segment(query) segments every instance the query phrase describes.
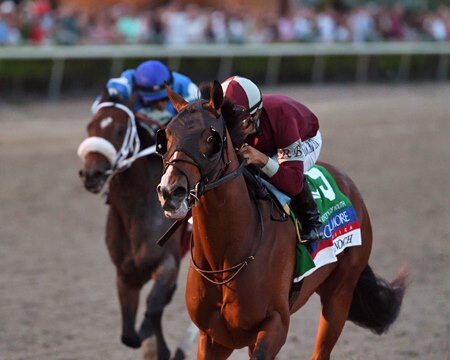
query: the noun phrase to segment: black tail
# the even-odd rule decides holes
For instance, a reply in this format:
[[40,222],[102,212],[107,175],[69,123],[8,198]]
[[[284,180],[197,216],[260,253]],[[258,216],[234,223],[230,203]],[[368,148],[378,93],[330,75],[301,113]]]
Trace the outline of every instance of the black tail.
[[379,335],[387,331],[392,323],[396,320],[400,310],[406,286],[405,282],[407,273],[406,270],[401,271],[393,282],[389,283],[375,275],[368,265],[362,272],[355,289],[348,319],[358,325],[369,329],[373,332]]

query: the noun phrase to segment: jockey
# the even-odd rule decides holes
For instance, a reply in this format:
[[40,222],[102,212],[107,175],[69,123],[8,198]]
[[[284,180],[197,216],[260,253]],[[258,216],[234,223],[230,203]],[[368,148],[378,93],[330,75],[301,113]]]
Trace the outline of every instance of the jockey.
[[224,81],[222,85],[225,98],[230,99],[235,106],[247,112],[248,116],[241,123],[240,135],[245,142],[238,152],[247,160],[247,165],[252,164],[259,166],[269,182],[292,197],[290,206],[296,214],[302,226],[301,235],[302,240],[310,242],[318,241],[323,238],[322,224],[318,210],[310,189],[303,174],[314,165],[320,153],[322,141],[317,117],[304,105],[286,96],[270,95],[262,95],[258,87],[251,80],[238,76],[233,76]]
[[[167,93],[164,86],[166,83],[176,92],[183,96],[186,101],[190,101],[195,100],[198,96],[198,87],[188,77],[178,73],[170,71],[162,62],[154,60],[150,60],[142,63],[134,70],[133,69],[125,70],[119,78],[112,78],[107,82],[106,87],[110,97],[116,98],[120,101],[126,103],[135,93],[137,96],[137,100],[131,110],[136,114],[141,114],[150,119],[156,122],[161,126],[165,126],[176,112],[174,108],[167,97]],[[92,106],[92,112],[94,112],[100,100],[98,97]]]

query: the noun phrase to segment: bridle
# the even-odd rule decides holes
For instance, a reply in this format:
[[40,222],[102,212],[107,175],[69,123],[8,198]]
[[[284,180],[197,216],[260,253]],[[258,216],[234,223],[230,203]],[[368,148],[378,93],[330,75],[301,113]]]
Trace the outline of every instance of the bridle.
[[[196,155],[186,148],[194,142],[188,139],[174,149],[168,150],[166,146],[165,130],[158,130],[156,140],[156,151],[163,159],[163,173],[164,175],[170,166],[175,168],[186,178],[188,189],[187,200],[189,207],[194,206],[202,195],[208,191],[213,189],[241,175],[245,164],[241,162],[238,168],[225,175],[231,162],[225,159],[227,144],[226,126],[222,115],[217,113],[215,123],[210,125],[210,129],[216,138],[220,139],[220,149],[212,158],[208,158],[205,154]],[[195,167],[200,172],[200,180],[192,187],[187,173],[179,164],[186,163]],[[203,102],[198,106],[193,106],[189,109],[185,109],[178,114],[183,116],[183,112],[187,111],[191,112],[200,111],[205,122],[211,122],[211,117],[206,115],[207,111],[202,106]],[[184,153],[190,159],[178,158],[173,158],[176,152]],[[207,170],[204,169],[206,164]],[[219,165],[223,162],[223,166]]]
[[[187,180],[188,191],[186,200],[190,209],[197,204],[200,198],[207,192],[241,175],[244,171],[245,162],[241,162],[237,168],[231,172],[226,173],[231,161],[225,160],[225,156],[227,147],[227,139],[225,122],[221,114],[217,114],[216,119],[220,125],[216,128],[211,125],[211,131],[216,132],[220,135],[221,142],[219,152],[212,160],[203,154],[201,158],[182,146],[190,143],[189,139],[171,151],[167,153],[167,141],[164,130],[159,130],[157,134],[157,153],[163,157],[164,166],[163,175],[171,165],[178,170]],[[191,265],[194,270],[207,281],[215,285],[222,286],[227,284],[233,280],[241,271],[253,261],[262,241],[264,230],[263,216],[257,200],[253,198],[258,213],[259,233],[259,240],[251,255],[239,263],[229,268],[218,270],[206,270],[199,267],[194,259],[193,252],[194,242],[192,233],[190,241],[190,249]],[[200,174],[200,179],[192,189],[190,186],[189,177],[183,168],[178,165],[182,163],[187,163],[197,168]],[[201,112],[206,125],[211,117],[206,116],[207,111],[203,107],[201,102],[200,106],[193,106],[189,111],[197,110]],[[225,280],[217,281],[211,278],[211,276],[226,274],[231,273]],[[190,159],[173,158],[176,152],[181,152],[188,156]],[[165,234],[157,243],[163,244],[167,238]],[[171,226],[173,227],[182,223],[183,220],[179,220]],[[204,170],[201,164],[207,164],[209,170]],[[173,233],[170,228],[166,234]],[[188,111],[185,108],[180,114],[181,116],[183,111]],[[221,162],[225,166],[220,166]],[[210,181],[211,177],[215,179]]]
[[116,151],[112,159],[111,153],[105,154],[104,150],[105,146],[109,149],[115,149],[113,145],[106,139],[97,137],[88,137],[81,143],[78,149],[78,155],[83,159],[90,152],[98,152],[106,156],[111,162],[111,169],[106,172],[107,178],[101,189],[107,189],[101,192],[103,196],[108,192],[107,188],[112,178],[117,174],[129,168],[138,159],[156,153],[156,144],[141,150],[141,141],[139,137],[135,115],[128,107],[122,104],[113,102],[101,102],[95,109],[95,114],[102,108],[114,107],[124,112],[127,116],[127,129],[120,149]]

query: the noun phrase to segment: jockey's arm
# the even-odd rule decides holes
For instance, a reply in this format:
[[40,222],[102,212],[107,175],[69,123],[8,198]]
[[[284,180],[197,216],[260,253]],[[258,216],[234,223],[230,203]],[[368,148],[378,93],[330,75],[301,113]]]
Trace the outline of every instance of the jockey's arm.
[[303,185],[303,177],[304,167],[303,163],[302,142],[300,138],[297,119],[293,114],[283,112],[276,123],[277,127],[273,129],[273,135],[278,154],[277,159],[269,158],[267,162],[262,168],[263,173],[267,176],[269,181],[280,190],[292,196],[294,196],[301,192]]
[[[106,88],[108,92],[110,98],[114,98],[122,102],[126,102],[130,98],[132,90],[132,77],[135,70],[127,70],[122,73],[120,77],[116,78],[110,78],[106,84]],[[97,107],[101,100],[100,94],[95,100],[91,107],[91,110],[93,114],[96,112]]]
[[191,82],[187,85],[186,92],[183,97],[186,101],[191,102],[197,100],[199,97],[199,92],[198,87],[195,83]]
[[[295,159],[291,161],[289,160],[282,160],[281,163],[278,157],[278,161],[268,157],[268,161],[262,169],[263,173],[267,176],[270,183],[271,183],[281,191],[289,195],[294,196],[301,192],[303,185],[303,161]],[[286,149],[280,149],[281,151]]]
[[239,151],[242,157],[246,159],[247,165],[254,164],[259,166],[270,182],[281,191],[291,196],[294,196],[301,192],[303,185],[303,174],[304,170],[303,157],[301,149],[301,142],[300,139],[290,145],[283,148],[278,148],[278,155],[271,158],[251,146],[245,144]]

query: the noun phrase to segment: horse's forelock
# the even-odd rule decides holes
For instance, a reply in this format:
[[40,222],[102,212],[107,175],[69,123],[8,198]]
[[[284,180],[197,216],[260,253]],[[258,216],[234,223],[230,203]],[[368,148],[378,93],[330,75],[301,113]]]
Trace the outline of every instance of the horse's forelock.
[[[239,122],[242,119],[241,112],[235,109],[234,103],[230,99],[225,97],[220,110],[224,118],[227,127],[230,132]],[[211,82],[204,82],[199,85],[199,90],[201,99],[208,101],[210,100],[211,86]]]
[[112,107],[104,107],[99,109],[98,109],[91,119],[91,120],[88,125],[88,129],[91,127],[96,125],[97,124],[101,125],[100,124],[101,121],[108,117],[110,117],[113,121],[117,121],[123,118],[126,123],[127,119],[127,115],[122,110]]

